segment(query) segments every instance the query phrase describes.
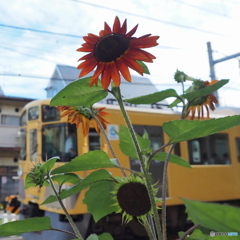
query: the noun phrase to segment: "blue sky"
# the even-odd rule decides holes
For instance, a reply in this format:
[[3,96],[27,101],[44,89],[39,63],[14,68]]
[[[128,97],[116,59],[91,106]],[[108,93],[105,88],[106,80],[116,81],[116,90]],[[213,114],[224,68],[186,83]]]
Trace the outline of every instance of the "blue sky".
[[[177,68],[194,77],[209,80],[209,67],[206,42],[210,41],[214,52],[214,60],[240,52],[240,14],[240,1],[236,0],[130,0],[106,0],[102,1],[92,0],[13,0],[9,1],[1,1],[0,6],[0,85],[5,95],[30,98],[46,98],[45,89],[57,63],[73,66],[78,66],[78,59],[83,55],[75,50],[83,43],[82,37],[88,33],[98,34],[102,28],[105,20],[111,27],[116,14],[120,19],[122,23],[126,17],[128,24],[128,30],[132,29],[135,25],[139,24],[138,30],[134,36],[138,37],[149,33],[160,36],[159,46],[148,50],[158,58],[153,63],[148,64],[151,74],[150,78],[160,91],[170,87],[179,90],[172,78]],[[230,82],[224,89],[219,92],[221,106],[229,106],[240,107],[240,102],[236,101],[240,90],[240,75],[239,60],[234,59],[215,65],[217,79],[224,79],[229,78]],[[38,32],[46,31],[51,33]],[[32,31],[34,29],[40,31]]]

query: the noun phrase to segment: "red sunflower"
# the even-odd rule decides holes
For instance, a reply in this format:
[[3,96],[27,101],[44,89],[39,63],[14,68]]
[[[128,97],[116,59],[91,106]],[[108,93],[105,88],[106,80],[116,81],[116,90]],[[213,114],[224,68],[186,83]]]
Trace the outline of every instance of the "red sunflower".
[[148,34],[138,38],[131,36],[136,32],[138,25],[135,26],[132,30],[127,33],[127,20],[123,22],[122,27],[118,17],[116,16],[112,30],[105,21],[104,28],[105,29],[100,31],[99,36],[93,34],[89,34],[83,38],[85,41],[77,51],[84,52],[91,52],[79,59],[79,61],[84,60],[78,67],[78,69],[82,69],[80,73],[79,77],[83,77],[90,72],[95,69],[94,74],[91,79],[90,86],[97,83],[99,75],[101,75],[102,86],[106,91],[112,79],[116,86],[120,86],[121,79],[120,78],[120,73],[127,81],[131,82],[131,78],[129,68],[133,69],[141,75],[143,75],[144,69],[137,62],[137,60],[147,62],[152,62],[156,57],[140,48],[147,48],[159,45],[156,41],[160,36],[152,36]]
[[[204,107],[207,113],[207,118],[209,118],[209,109],[213,111],[215,110],[215,104],[218,104],[218,100],[217,99],[213,94],[209,94],[209,95],[197,98],[193,100],[194,101],[190,103],[187,110],[186,117],[184,118],[187,118],[191,112],[191,119],[192,121],[195,117],[195,113],[197,112],[197,118],[199,119],[204,117]],[[211,81],[211,82],[199,80],[200,85],[203,85],[198,89],[202,88],[207,87],[214,84],[218,82],[218,80]]]
[[62,117],[68,116],[67,117],[67,121],[71,124],[76,124],[77,129],[82,122],[83,134],[85,136],[87,135],[89,131],[90,125],[92,123],[95,129],[99,134],[100,130],[99,126],[97,122],[93,117],[93,113],[105,130],[106,128],[106,123],[108,123],[103,117],[108,115],[108,113],[101,110],[105,109],[104,107],[102,108],[96,109],[92,109],[81,107],[61,106],[59,106],[58,109],[63,112],[61,116]]

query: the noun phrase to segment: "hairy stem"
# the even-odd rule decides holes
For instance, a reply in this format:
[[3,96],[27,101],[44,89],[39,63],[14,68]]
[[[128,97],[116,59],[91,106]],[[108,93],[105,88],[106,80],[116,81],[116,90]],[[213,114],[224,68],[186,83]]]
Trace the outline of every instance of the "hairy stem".
[[150,225],[149,221],[145,221],[147,222],[143,222],[145,223],[143,224],[147,233],[147,234],[149,238],[149,240],[153,240],[157,238],[153,237],[155,236],[155,234],[152,230],[151,227],[151,223]]
[[56,231],[64,233],[71,235],[75,238],[78,237],[76,235],[71,232],[65,230],[53,228],[52,228],[49,230]]
[[182,240],[186,238],[190,233],[200,226],[200,224],[196,224],[190,228],[179,238],[176,240]]
[[114,151],[110,141],[109,140],[107,135],[104,129],[104,128],[101,123],[96,116],[97,115],[92,114],[94,115],[92,115],[94,119],[98,124],[106,140],[109,147],[110,151],[112,155],[116,160],[123,175],[124,176],[126,177],[127,176],[125,172],[123,167],[121,165]]
[[167,172],[168,164],[171,153],[175,146],[175,144],[173,144],[170,148],[169,152],[167,154],[164,164],[163,174],[162,185],[163,186],[162,189],[162,232],[163,240],[167,240],[167,233],[166,228],[167,230],[166,215],[166,203],[167,185]]
[[120,89],[119,87],[114,87],[112,92],[119,104],[122,114],[127,125],[129,129],[135,148],[137,154],[140,162],[141,168],[141,170],[144,175],[149,196],[153,212],[154,220],[155,225],[158,238],[160,240],[162,239],[161,227],[157,208],[152,187],[151,179],[150,174],[146,168],[139,144],[135,133],[134,130],[124,106],[121,94]]
[[75,234],[75,238],[76,237],[81,240],[85,240],[84,239],[81,235],[77,228],[77,227],[71,217],[64,205],[57,191],[51,178],[50,173],[48,173],[48,179],[53,190],[55,195],[63,210],[73,230]]

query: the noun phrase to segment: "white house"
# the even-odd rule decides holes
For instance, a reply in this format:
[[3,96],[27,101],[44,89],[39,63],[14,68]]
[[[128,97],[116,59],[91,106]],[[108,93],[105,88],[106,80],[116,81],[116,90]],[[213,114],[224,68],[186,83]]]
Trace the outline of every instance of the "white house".
[[18,160],[20,149],[18,140],[19,122],[19,114],[23,106],[29,102],[33,100],[33,99],[20,98],[16,97],[10,97],[4,96],[1,90],[0,97],[0,201],[4,200],[7,195],[11,194],[15,194],[18,190],[17,181],[13,178],[17,176],[18,164]]

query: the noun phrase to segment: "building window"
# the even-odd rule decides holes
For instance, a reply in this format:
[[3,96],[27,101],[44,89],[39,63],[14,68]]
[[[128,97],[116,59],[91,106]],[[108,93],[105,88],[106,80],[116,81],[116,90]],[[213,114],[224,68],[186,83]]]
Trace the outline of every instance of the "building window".
[[19,118],[18,116],[10,115],[0,115],[0,125],[6,125],[19,126]]

